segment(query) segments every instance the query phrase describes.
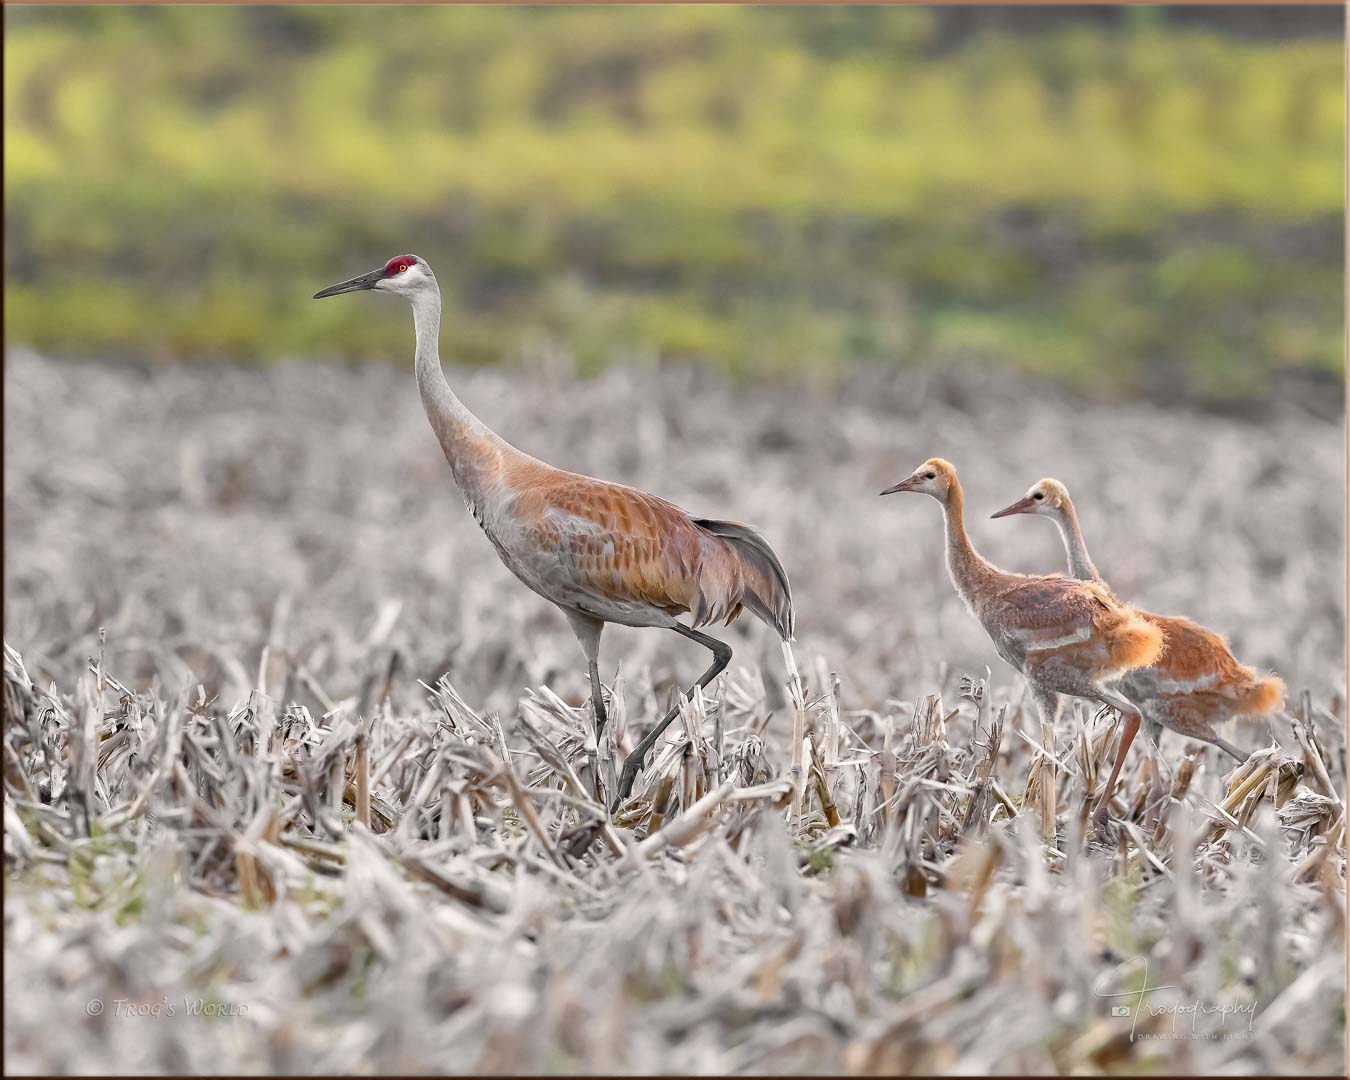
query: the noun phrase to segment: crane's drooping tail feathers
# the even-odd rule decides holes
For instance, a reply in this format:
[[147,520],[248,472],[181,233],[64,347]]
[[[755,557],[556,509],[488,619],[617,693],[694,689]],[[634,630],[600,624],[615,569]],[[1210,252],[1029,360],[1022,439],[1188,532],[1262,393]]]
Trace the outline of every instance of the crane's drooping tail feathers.
[[742,604],[764,622],[773,627],[784,641],[793,638],[795,616],[788,579],[782,564],[765,539],[753,529],[740,523],[707,519],[694,519],[694,525],[728,541],[740,564],[743,586]]
[[1161,628],[1130,614],[1106,633],[1109,658],[1123,671],[1151,665],[1159,658],[1164,646],[1164,635]]
[[1246,669],[1249,678],[1237,684],[1233,697],[1240,715],[1258,715],[1273,711],[1281,706],[1285,699],[1286,688],[1283,680],[1275,676],[1260,678],[1250,669]]

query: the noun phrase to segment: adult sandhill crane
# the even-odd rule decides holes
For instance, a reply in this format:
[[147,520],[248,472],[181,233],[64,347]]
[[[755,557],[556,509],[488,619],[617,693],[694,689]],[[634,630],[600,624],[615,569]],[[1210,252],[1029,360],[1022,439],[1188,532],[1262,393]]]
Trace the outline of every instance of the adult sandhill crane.
[[[1161,656],[1153,664],[1132,670],[1121,679],[1120,688],[1132,700],[1138,703],[1146,720],[1189,737],[1214,744],[1241,761],[1249,756],[1220,737],[1214,727],[1232,717],[1261,715],[1282,706],[1285,687],[1279,677],[1263,677],[1236,659],[1222,636],[1183,617],[1158,615],[1141,611],[1139,616],[1161,629],[1167,643]],[[1101,581],[1083,538],[1074,506],[1065,485],[1050,477],[1035,483],[1023,498],[994,514],[994,518],[1023,514],[1047,516],[1058,526],[1066,551],[1070,576],[1087,581]],[[1117,763],[1129,747],[1122,739]]]
[[[1127,746],[1141,721],[1140,709],[1127,693],[1108,685],[1126,672],[1152,663],[1162,650],[1163,633],[1118,599],[1100,582],[1066,578],[1061,575],[1035,576],[1002,571],[982,558],[974,549],[964,526],[964,495],[953,464],[935,457],[921,465],[911,476],[881,493],[916,492],[933,496],[944,509],[947,564],[952,583],[969,610],[983,624],[1001,658],[1026,676],[1043,721],[1053,725],[1061,708],[1061,695],[1071,695],[1114,706],[1126,720],[1122,742]],[[1119,756],[1105,790],[1113,790],[1121,764]],[[1095,814],[1099,822],[1106,816],[1107,800],[1103,798]]]
[[[730,623],[745,608],[772,627],[785,642],[793,636],[794,613],[787,573],[766,541],[750,527],[735,522],[696,518],[664,499],[624,486],[555,468],[511,446],[469,411],[450,387],[439,360],[440,290],[426,261],[410,254],[393,257],[384,266],[317,292],[315,299],[364,290],[394,293],[411,302],[416,338],[415,371],[422,404],[465,502],[508,569],[534,591],[562,609],[576,635],[588,665],[598,744],[607,719],[597,661],[604,624],[667,628],[709,649],[714,660],[695,685],[705,689],[727,665],[733,653],[728,645],[695,629],[719,621]],[[627,795],[650,747],[678,714],[677,703],[640,742],[623,766],[615,808]],[[688,613],[691,626],[675,621]]]

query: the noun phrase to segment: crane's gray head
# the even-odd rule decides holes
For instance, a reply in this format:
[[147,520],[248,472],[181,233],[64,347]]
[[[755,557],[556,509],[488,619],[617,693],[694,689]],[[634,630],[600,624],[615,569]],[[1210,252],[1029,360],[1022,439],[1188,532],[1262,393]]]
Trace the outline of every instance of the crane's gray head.
[[900,492],[916,492],[930,495],[945,505],[952,487],[956,481],[956,469],[950,462],[940,458],[932,458],[923,463],[906,479],[882,492],[882,496]]
[[1064,485],[1051,477],[1039,481],[1031,487],[1022,499],[993,514],[992,519],[1019,514],[1038,514],[1052,517],[1060,513],[1069,503],[1069,495]]
[[381,268],[328,287],[315,294],[313,299],[318,299],[350,292],[370,290],[395,293],[411,299],[423,292],[436,290],[435,278],[426,262],[411,253],[392,258]]

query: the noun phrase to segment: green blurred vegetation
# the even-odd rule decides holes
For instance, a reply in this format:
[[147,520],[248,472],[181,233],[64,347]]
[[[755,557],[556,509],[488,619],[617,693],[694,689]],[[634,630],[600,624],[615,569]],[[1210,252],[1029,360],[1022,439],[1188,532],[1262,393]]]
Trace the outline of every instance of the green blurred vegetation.
[[1283,369],[1336,378],[1342,370],[1343,47],[1335,37],[1266,41],[1166,23],[1155,8],[1132,11],[1121,29],[1068,22],[1036,34],[976,33],[945,42],[933,9],[341,7],[9,8],[5,8],[5,239],[7,340],[78,353],[130,352],[170,359],[216,354],[257,361],[306,352],[406,359],[412,342],[402,306],[380,298],[311,303],[311,292],[408,249],[429,258],[447,295],[444,350],[479,363],[557,342],[592,370],[619,356],[700,357],[744,373],[791,371],[863,361],[928,365],[968,356],[1120,392],[1151,388],[1218,399],[1259,393]]

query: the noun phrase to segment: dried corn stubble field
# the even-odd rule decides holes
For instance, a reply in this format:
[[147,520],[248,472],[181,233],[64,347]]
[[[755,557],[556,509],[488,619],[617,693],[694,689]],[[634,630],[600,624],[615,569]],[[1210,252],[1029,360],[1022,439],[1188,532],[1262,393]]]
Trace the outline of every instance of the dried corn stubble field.
[[[465,399],[506,436],[550,461],[655,489],[697,512],[755,521],[785,558],[799,605],[798,691],[768,630],[748,622],[727,632],[737,656],[715,695],[688,708],[613,824],[598,808],[581,658],[562,617],[511,579],[459,503],[405,371],[295,363],[259,370],[201,367],[147,372],[54,362],[13,349],[5,371],[5,655],[6,1065],[10,1071],[1340,1071],[1344,1044],[1344,706],[1341,428],[1281,406],[1259,422],[1135,406],[1091,406],[995,378],[859,372],[840,388],[739,387],[704,372],[622,369],[579,383],[551,356],[525,369],[453,373]],[[1152,610],[1183,611],[1229,633],[1241,658],[1279,670],[1294,691],[1290,715],[1231,734],[1263,752],[1237,773],[1215,751],[1166,735],[1159,765],[1135,745],[1112,838],[1083,837],[1085,792],[1102,778],[1116,721],[1082,710],[1049,740],[943,577],[938,510],[929,500],[874,495],[932,453],[963,468],[976,544],[1009,569],[1058,569],[1059,545],[1048,522],[981,520],[1048,473],[1070,484],[1097,561],[1122,594]],[[629,747],[704,658],[673,635],[610,629],[601,656],[620,748]]]

